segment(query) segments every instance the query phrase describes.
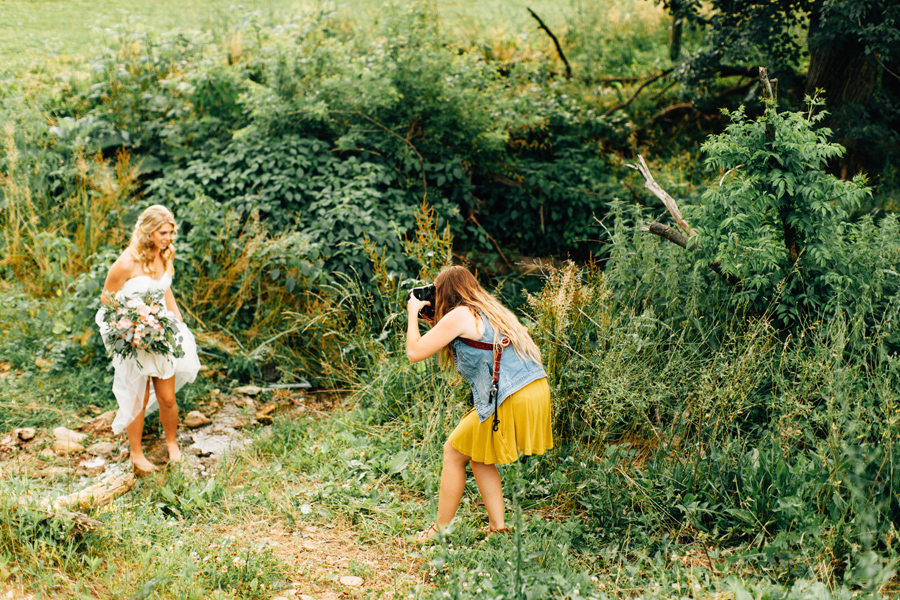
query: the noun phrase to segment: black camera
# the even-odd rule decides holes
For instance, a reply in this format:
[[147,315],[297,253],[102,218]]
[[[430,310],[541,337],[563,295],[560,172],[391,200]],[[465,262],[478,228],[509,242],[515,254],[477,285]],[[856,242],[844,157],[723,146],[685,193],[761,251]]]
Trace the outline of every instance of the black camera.
[[434,312],[436,297],[436,289],[434,284],[428,284],[428,285],[417,287],[412,289],[408,292],[407,299],[414,295],[417,299],[430,302],[430,305],[422,307],[419,313],[419,316],[430,320],[434,320]]

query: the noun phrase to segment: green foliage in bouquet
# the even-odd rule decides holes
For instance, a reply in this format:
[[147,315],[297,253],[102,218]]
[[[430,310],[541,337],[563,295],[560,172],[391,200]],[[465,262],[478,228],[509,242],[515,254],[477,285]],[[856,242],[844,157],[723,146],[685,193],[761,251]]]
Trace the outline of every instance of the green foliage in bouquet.
[[104,335],[104,341],[111,357],[130,358],[137,358],[140,351],[152,354],[171,355],[176,359],[184,356],[178,324],[173,315],[166,307],[163,290],[157,290],[144,294],[122,298],[106,293],[106,309],[103,313],[103,321],[108,328]]

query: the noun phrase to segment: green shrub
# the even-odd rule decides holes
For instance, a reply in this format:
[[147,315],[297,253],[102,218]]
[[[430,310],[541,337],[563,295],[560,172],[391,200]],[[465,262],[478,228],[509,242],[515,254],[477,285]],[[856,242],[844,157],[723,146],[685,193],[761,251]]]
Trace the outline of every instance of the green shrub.
[[[896,274],[900,249],[896,216],[888,216],[879,224],[870,217],[853,221],[850,216],[870,192],[859,178],[853,182],[841,181],[825,172],[826,160],[842,153],[841,147],[827,142],[827,132],[813,129],[824,114],[780,113],[770,106],[763,117],[750,121],[741,109],[731,115],[732,123],[723,134],[711,138],[704,146],[708,165],[726,173],[718,186],[710,186],[699,205],[685,207],[686,218],[700,232],[697,241],[703,261],[717,263],[722,271],[739,281],[732,301],[734,306],[757,313],[769,312],[780,325],[793,326],[806,319],[817,319],[840,313],[865,319],[869,330],[893,330],[898,308],[895,297],[900,289],[900,276]],[[896,348],[900,333],[886,333],[888,348]],[[822,103],[811,100],[812,112]]]

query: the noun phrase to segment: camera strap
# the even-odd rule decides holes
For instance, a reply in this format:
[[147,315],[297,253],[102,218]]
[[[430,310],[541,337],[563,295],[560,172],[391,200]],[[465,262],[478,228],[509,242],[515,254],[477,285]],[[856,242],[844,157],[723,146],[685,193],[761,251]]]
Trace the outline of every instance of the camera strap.
[[464,344],[474,348],[493,352],[494,360],[489,398],[489,403],[493,403],[494,407],[494,418],[492,431],[498,431],[499,425],[499,419],[497,414],[498,402],[498,387],[501,357],[504,349],[510,346],[511,342],[508,338],[504,336],[499,343],[495,344],[472,340],[461,337],[459,338]]

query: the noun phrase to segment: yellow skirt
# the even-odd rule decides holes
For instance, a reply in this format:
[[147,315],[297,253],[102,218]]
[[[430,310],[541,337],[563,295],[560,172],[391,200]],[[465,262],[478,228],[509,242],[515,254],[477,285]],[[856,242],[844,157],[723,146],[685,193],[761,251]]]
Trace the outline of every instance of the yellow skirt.
[[497,411],[500,422],[498,432],[493,432],[493,416],[481,423],[474,408],[469,411],[450,435],[449,441],[454,448],[474,461],[489,464],[507,464],[516,461],[520,452],[526,455],[541,454],[553,447],[551,423],[551,408],[549,384],[545,377],[531,383],[506,398]]

